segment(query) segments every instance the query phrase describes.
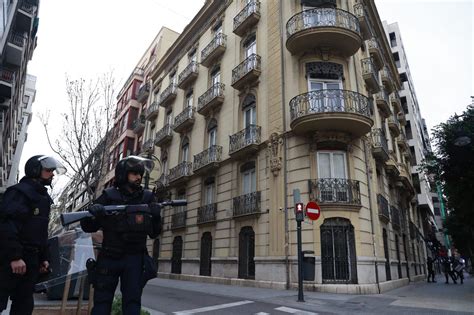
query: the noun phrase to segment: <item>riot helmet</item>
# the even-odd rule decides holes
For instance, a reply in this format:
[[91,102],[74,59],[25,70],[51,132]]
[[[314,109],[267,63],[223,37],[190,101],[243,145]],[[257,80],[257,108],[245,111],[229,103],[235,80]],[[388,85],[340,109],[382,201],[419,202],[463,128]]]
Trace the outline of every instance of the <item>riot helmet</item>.
[[66,169],[61,162],[50,156],[42,155],[36,155],[27,160],[25,167],[25,176],[31,178],[40,178],[42,169],[46,169],[53,170],[56,175],[61,175],[66,173]]
[[128,172],[135,172],[139,174],[143,177],[145,172],[149,173],[154,167],[154,163],[152,160],[138,156],[129,156],[119,161],[115,169],[115,186],[118,187],[128,183]]

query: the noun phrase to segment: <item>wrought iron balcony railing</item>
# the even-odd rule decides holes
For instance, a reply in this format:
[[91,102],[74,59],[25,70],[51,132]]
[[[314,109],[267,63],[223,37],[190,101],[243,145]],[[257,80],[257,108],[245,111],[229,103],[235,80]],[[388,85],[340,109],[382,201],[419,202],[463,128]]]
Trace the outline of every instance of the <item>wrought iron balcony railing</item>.
[[150,84],[148,83],[144,83],[146,84],[141,85],[138,91],[137,96],[137,101],[140,102],[144,101],[148,97],[150,89]]
[[184,211],[180,212],[179,212],[172,214],[172,218],[171,227],[173,229],[183,228],[186,227],[186,212]]
[[230,154],[240,150],[245,147],[251,145],[256,144],[260,144],[261,140],[261,127],[256,125],[250,125],[237,133],[230,136],[229,153]]
[[257,71],[260,72],[261,70],[261,57],[256,54],[252,54],[248,57],[232,70],[232,85],[233,85],[240,80],[249,73],[253,71]]
[[158,145],[162,142],[167,138],[169,138],[169,140],[172,136],[172,129],[170,124],[166,124],[163,128],[158,131],[155,136],[155,144]]
[[32,4],[27,1],[21,1],[20,6],[19,8],[23,11],[28,13],[29,14],[33,14],[35,11],[36,6]]
[[0,68],[0,80],[5,82],[12,83],[14,79],[14,75],[15,75],[14,71],[8,70],[10,69]]
[[174,83],[172,83],[161,93],[160,98],[160,105],[165,106],[166,106],[168,101],[176,96],[177,90],[177,85]]
[[360,181],[340,178],[320,178],[313,180],[309,180],[309,185],[310,193],[318,202],[323,204],[325,203],[344,204],[359,205],[361,204],[359,182]]
[[311,114],[334,112],[341,112],[354,113],[369,117],[370,117],[370,114],[368,98],[363,95],[356,92],[346,90],[334,89],[329,89],[325,90],[321,90],[313,91],[301,94],[295,97],[290,100],[290,110],[291,120]]
[[381,148],[388,157],[389,152],[387,140],[385,134],[381,128],[377,128],[372,130],[371,135],[372,133],[372,137],[373,147],[376,148]]
[[183,87],[183,86],[191,77],[195,77],[198,73],[198,69],[199,65],[196,61],[191,61],[181,73],[179,74],[178,79],[178,85],[179,87]]
[[191,176],[192,170],[192,162],[186,162],[186,161],[179,163],[176,167],[169,169],[168,182],[170,183],[174,181],[183,177],[186,177]]
[[9,42],[10,42],[15,45],[22,48],[24,45],[26,38],[24,34],[16,32],[12,32],[10,36]]
[[217,203],[213,203],[211,204],[205,205],[198,208],[198,213],[197,224],[200,224],[212,222],[216,221]]
[[154,140],[155,139],[151,138],[149,139],[148,139],[144,142],[143,143],[141,149],[142,152],[146,152],[153,151],[154,147]]
[[347,29],[360,34],[360,27],[358,18],[350,12],[335,8],[314,8],[312,9],[305,10],[296,14],[289,19],[286,25],[287,35],[289,37],[298,32],[313,28],[326,27],[333,27]]
[[200,112],[209,104],[214,100],[218,99],[219,98],[223,99],[224,97],[225,84],[221,83],[215,83],[202,95],[198,98],[198,106],[197,111]]
[[159,103],[156,101],[155,101],[146,109],[145,114],[146,118],[148,119],[153,118],[158,114],[159,108]]
[[194,121],[195,107],[191,106],[187,106],[182,112],[175,117],[173,127],[174,130],[179,132],[183,129],[180,127],[184,127],[185,123],[188,122]]
[[239,29],[250,16],[255,15],[260,15],[260,1],[256,0],[251,0],[234,18],[233,22],[234,32],[241,33]]
[[225,48],[227,43],[227,35],[218,32],[212,40],[201,52],[201,63],[207,66],[210,64],[206,62],[209,57],[214,55],[218,50],[218,48],[221,48],[222,52]]
[[193,169],[195,171],[213,163],[220,162],[222,158],[222,146],[212,145],[212,146],[198,154],[194,156]]
[[246,216],[244,215],[259,214],[260,212],[260,208],[261,192],[257,191],[247,194],[243,195],[233,198],[233,217]]
[[378,207],[379,217],[386,222],[389,222],[390,220],[390,214],[389,205],[387,200],[383,195],[379,194],[377,194],[377,201]]
[[401,225],[400,216],[400,212],[398,208],[394,206],[390,206],[391,215],[392,221],[392,227],[397,230],[400,230],[400,223]]

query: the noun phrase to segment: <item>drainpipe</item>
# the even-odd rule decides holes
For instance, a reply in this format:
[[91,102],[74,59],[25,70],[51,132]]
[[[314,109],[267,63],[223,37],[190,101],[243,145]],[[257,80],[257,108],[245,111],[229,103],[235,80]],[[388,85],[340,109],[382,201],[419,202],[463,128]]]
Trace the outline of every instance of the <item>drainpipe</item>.
[[[376,247],[374,222],[373,217],[372,208],[371,187],[371,183],[369,173],[369,169],[367,149],[365,140],[362,140],[363,144],[365,160],[366,171],[367,181],[368,192],[370,220],[371,222],[371,228],[373,247],[374,263],[375,273],[377,288],[379,294],[381,293],[377,262],[377,252]],[[356,73],[355,77],[356,81],[356,89],[359,94],[359,86],[358,77]],[[354,68],[354,72],[357,68],[356,65],[356,61],[354,57],[352,57]]]
[[283,39],[284,41],[283,8],[282,0],[279,0],[279,13],[280,35],[280,51],[281,73],[281,84],[282,106],[283,139],[283,169],[284,183],[283,187],[284,193],[284,214],[285,226],[284,224],[285,232],[285,255],[286,277],[286,290],[290,289],[290,285],[291,281],[290,277],[289,244],[289,229],[288,204],[287,197],[288,199],[287,176],[287,154],[286,123],[285,96],[285,83],[284,50]]

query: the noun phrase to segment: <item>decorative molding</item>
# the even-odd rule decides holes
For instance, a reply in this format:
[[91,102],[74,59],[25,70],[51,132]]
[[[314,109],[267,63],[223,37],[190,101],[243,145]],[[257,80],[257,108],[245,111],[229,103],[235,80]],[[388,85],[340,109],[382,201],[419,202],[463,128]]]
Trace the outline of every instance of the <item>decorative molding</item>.
[[267,156],[269,157],[270,161],[270,169],[272,172],[274,176],[278,176],[279,173],[282,167],[282,158],[280,155],[281,147],[283,144],[283,140],[284,142],[282,135],[277,133],[278,132],[275,132],[270,135],[267,145]]
[[343,80],[344,76],[343,75],[343,67],[341,64],[332,62],[307,62],[306,65],[306,77],[317,78],[330,79],[339,80]]
[[312,140],[312,144],[316,145],[317,143],[326,142],[336,142],[344,144],[348,146],[351,144],[353,139],[346,133],[342,132],[332,131],[318,131],[313,134]]

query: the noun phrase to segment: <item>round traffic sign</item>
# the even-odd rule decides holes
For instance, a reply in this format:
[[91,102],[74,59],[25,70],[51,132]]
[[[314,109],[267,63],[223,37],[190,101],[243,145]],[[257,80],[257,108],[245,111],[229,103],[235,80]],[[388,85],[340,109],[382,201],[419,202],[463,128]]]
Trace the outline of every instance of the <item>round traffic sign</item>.
[[319,206],[316,202],[312,201],[310,201],[306,206],[306,216],[311,220],[316,220],[320,217],[320,213],[321,211]]

